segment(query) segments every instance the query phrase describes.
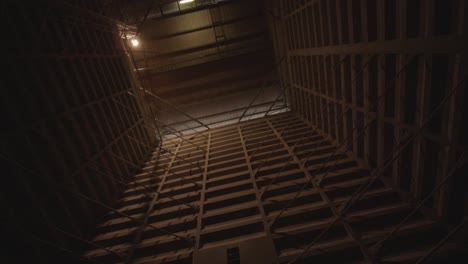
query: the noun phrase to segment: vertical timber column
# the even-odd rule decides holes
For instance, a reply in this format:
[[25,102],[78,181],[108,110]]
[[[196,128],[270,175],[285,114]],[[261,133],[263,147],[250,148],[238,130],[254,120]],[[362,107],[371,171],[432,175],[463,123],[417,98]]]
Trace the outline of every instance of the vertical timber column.
[[[384,68],[385,62],[385,54],[379,54],[377,58],[377,68],[376,72],[377,76],[377,87],[374,88],[377,89],[377,97],[378,103],[376,108],[377,114],[376,119],[377,117],[377,148],[377,155],[376,160],[378,165],[383,164],[384,160],[384,130],[385,124],[384,120],[385,116],[385,100],[381,100],[380,98],[383,98],[386,91],[386,83],[387,81]],[[385,19],[385,5],[384,1],[377,1],[377,26],[378,30],[377,33],[377,37],[378,41],[384,41],[386,36]]]
[[[421,127],[428,117],[429,109],[429,104],[431,85],[431,79],[432,57],[430,54],[424,54],[417,58],[418,68],[418,77],[417,91],[418,95],[416,104],[415,123],[417,127]],[[424,168],[425,141],[423,132],[414,139],[413,160],[412,182],[411,187],[412,195],[418,200],[422,198],[422,187]],[[434,27],[433,22],[434,13],[432,1],[426,1],[422,3],[424,12],[421,21],[420,29],[422,33],[422,36],[427,38],[433,35],[432,32]]]
[[[396,81],[395,106],[395,122],[400,125],[403,121],[403,104],[405,80],[405,72],[402,72]],[[397,2],[397,38],[400,40],[405,40],[407,37],[407,31],[406,27],[407,21],[407,0],[401,0]],[[393,175],[392,175],[394,186],[400,186],[401,179],[400,176],[401,159],[397,158],[393,163]],[[396,72],[399,72],[405,66],[406,60],[406,54],[402,53],[398,54],[397,53]],[[402,131],[399,126],[394,126],[394,141],[396,145],[403,138]],[[394,151],[393,158],[397,155]]]
[[[260,191],[259,190],[256,181],[255,174],[253,170],[250,162],[250,158],[246,147],[244,138],[242,132],[241,128],[238,124],[237,128],[240,138],[244,154],[245,159],[247,164],[253,187],[256,196],[258,207],[259,210],[262,218],[262,222],[264,226],[264,231],[268,241],[271,242],[270,245],[272,248],[272,252],[276,252],[271,233],[270,227],[266,219],[266,214],[263,205]],[[275,259],[277,259],[277,256],[275,256]]]
[[[464,152],[453,147],[461,145],[461,137],[467,137],[459,132],[461,132],[460,126],[467,125],[462,123],[462,111],[466,116],[466,110],[462,110],[463,107],[468,107],[465,100],[467,91],[466,78],[464,88],[457,89],[448,102],[445,118],[442,123],[442,134],[447,136],[443,141],[448,143],[441,146],[442,163],[442,168],[441,175],[447,175],[455,160]],[[455,200],[459,200],[458,195],[462,192],[466,192],[463,185],[464,181],[460,179],[463,174],[463,169],[460,169],[460,175],[457,180],[452,181],[442,189],[442,191],[435,196],[435,204],[438,215],[450,222],[459,220],[452,218],[448,210],[450,202]],[[452,82],[449,82],[448,88],[451,89],[460,83],[467,73],[468,69],[466,62],[468,58],[467,52],[453,55],[453,68],[448,70],[453,73],[451,77]],[[459,1],[457,8],[454,8],[457,21],[467,21],[465,11],[468,5],[467,1]],[[458,23],[458,27],[451,29],[458,35],[462,35],[468,33],[468,23]],[[439,181],[444,180],[443,178],[438,178]],[[461,196],[466,199],[467,195]],[[465,206],[466,209],[466,201]]]
[[[318,127],[320,116],[319,110],[320,108],[320,99],[318,95],[320,87],[319,84],[319,76],[317,70],[317,66],[318,56],[310,56],[310,66],[311,64],[310,74],[312,75],[313,81],[311,87],[312,93],[310,94],[313,107],[312,106],[313,117],[312,121],[314,125]],[[316,21],[315,14],[312,2],[307,8],[308,12],[308,17],[310,25],[311,24],[311,28],[312,32],[311,35],[312,39],[310,47],[319,47],[319,40],[318,36],[316,23],[311,23]]]
[[[374,87],[369,87],[369,75],[370,60],[373,58],[371,54],[363,54],[358,56],[362,57],[361,58],[361,63],[360,68],[357,69],[360,73],[362,77],[361,88],[363,92],[360,96],[363,96],[358,100],[362,100],[363,104],[363,111],[358,116],[357,122],[363,126],[358,125],[358,137],[362,137],[364,142],[363,151],[363,155],[359,158],[362,158],[366,160],[370,160],[370,124],[375,121],[367,114],[370,110],[370,89],[377,89]],[[368,33],[367,4],[367,0],[361,0],[360,6],[361,8],[361,35],[360,37],[362,42],[369,42]],[[360,115],[362,115],[363,120],[360,122]],[[361,142],[358,138],[357,142]],[[360,78],[359,76],[356,77]]]
[[[350,103],[351,119],[347,121],[351,123],[349,134],[347,143],[348,145],[350,140],[353,142],[352,146],[352,150],[354,153],[358,153],[357,141],[353,141],[356,137],[356,132],[355,130],[357,117],[356,102],[356,86],[354,81],[356,77],[355,60],[356,55],[350,53],[349,57],[350,63],[349,65],[350,69],[350,77],[347,81],[351,82],[350,89],[351,87],[351,99]],[[357,32],[354,32],[353,24],[356,19],[353,10],[352,1],[347,1],[348,19],[349,22],[348,27],[349,37],[350,43],[355,43]]]
[[[141,111],[147,127],[152,128],[155,133],[158,129],[159,124],[154,121],[158,118],[153,114],[153,110],[151,105],[145,102],[147,97],[143,88],[143,83],[140,83],[138,72],[134,70],[131,66],[135,67],[138,65],[133,65],[133,55],[132,51],[126,53],[126,46],[123,40],[120,38],[120,45],[122,48],[121,55],[125,60],[124,66],[128,73],[129,71],[131,76],[130,80],[132,83],[133,90],[133,94],[128,93],[138,99],[136,101],[138,109]],[[155,141],[156,139],[156,133],[150,134]],[[157,139],[161,141],[161,138]],[[146,56],[146,53],[143,54]]]
[[[151,202],[149,203],[147,212],[146,212],[142,221],[142,224],[136,232],[134,241],[131,248],[126,258],[126,264],[130,264],[133,263],[133,256],[140,243],[142,239],[142,234],[146,225],[148,224],[148,220],[152,212],[154,212],[154,208],[159,198],[159,194],[162,192],[165,181],[169,173],[176,156],[179,149],[182,144],[181,140],[178,141],[173,157],[170,160],[165,170],[164,175]],[[162,143],[159,147],[160,147],[162,151]]]
[[199,252],[201,245],[201,234],[203,226],[202,219],[203,221],[204,210],[205,196],[206,190],[206,186],[208,170],[208,166],[210,157],[211,137],[211,131],[208,131],[207,148],[206,146],[205,158],[204,169],[202,183],[202,189],[200,195],[200,203],[198,217],[197,221],[196,242],[194,250],[194,259],[197,259],[197,256]]
[[[328,129],[327,133],[332,137],[336,138],[336,127],[334,117],[334,113],[336,113],[336,105],[334,100],[335,96],[333,91],[335,86],[335,80],[333,72],[333,55],[329,54],[325,57],[324,66],[324,71],[325,73],[327,86],[326,89],[327,101],[326,99],[328,122]],[[327,1],[323,3],[326,3],[325,7],[326,26],[328,32],[327,36],[329,45],[335,45],[333,37],[334,35],[332,24],[331,9],[331,1]]]
[[[299,166],[302,171],[312,185],[314,189],[318,191],[322,199],[333,213],[336,218],[340,214],[339,210],[331,201],[327,195],[324,191],[314,179],[313,177],[301,161],[296,155],[293,150],[288,144],[282,137],[280,133],[276,130],[270,120],[267,120],[267,122],[273,132],[287,150],[289,154]],[[363,243],[360,239],[359,233],[355,232],[349,224],[344,221],[342,221],[343,226],[348,236],[352,238],[359,246],[362,253],[364,257],[368,262],[372,262],[371,260],[372,258],[368,248]]]
[[[318,83],[317,98],[319,107],[320,117],[320,121],[317,125],[322,131],[326,131],[327,116],[326,116],[325,112],[327,108],[326,105],[327,100],[322,97],[325,95],[325,89],[326,85],[325,75],[323,74],[321,69],[325,70],[324,68],[325,62],[325,58],[329,55],[325,54],[321,56],[317,56],[317,66],[316,70],[318,74]],[[324,29],[324,19],[325,14],[322,13],[321,5],[325,3],[323,1],[319,1],[316,3],[314,3],[314,10],[316,10],[315,15],[316,26],[318,27],[318,39],[319,37],[318,45],[322,47],[326,46],[325,36]]]
[[[343,54],[342,58],[340,53],[338,62],[339,64],[339,68],[335,67],[339,74],[334,78],[339,78],[340,87],[336,87],[337,92],[339,90],[341,96],[336,98],[337,102],[341,104],[341,108],[338,108],[337,109],[337,127],[336,126],[337,134],[337,138],[339,142],[343,142],[346,137],[348,133],[347,128],[347,114],[348,108],[346,100],[345,60],[348,60],[349,58],[347,54]],[[344,31],[348,30],[346,27],[349,23],[347,16],[342,15],[343,10],[346,10],[346,2],[338,0],[336,2],[336,5],[337,29],[338,33],[338,45],[343,45],[345,42],[345,36]],[[338,109],[342,110],[338,112]]]
[[280,25],[283,30],[282,31],[283,35],[281,36],[286,39],[284,46],[285,54],[286,58],[285,58],[287,69],[286,75],[288,76],[286,86],[287,84],[287,93],[290,100],[291,109],[296,109],[296,94],[292,86],[294,78],[293,77],[292,61],[289,52],[292,49],[293,37],[290,32],[291,32],[291,24],[290,17],[286,17],[284,10],[291,10],[292,5],[292,1],[279,0],[281,6],[280,11],[281,21]]

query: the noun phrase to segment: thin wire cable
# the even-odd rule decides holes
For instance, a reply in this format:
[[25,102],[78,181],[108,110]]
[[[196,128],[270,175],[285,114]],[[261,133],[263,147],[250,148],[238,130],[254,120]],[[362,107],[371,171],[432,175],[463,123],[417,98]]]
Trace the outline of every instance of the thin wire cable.
[[[61,245],[59,245],[55,243],[42,238],[38,236],[29,230],[25,230],[16,224],[16,221],[10,221],[7,223],[2,222],[4,221],[0,221],[0,224],[4,224],[4,225],[8,224],[8,228],[12,227],[16,229],[22,233],[43,244],[54,248],[67,253],[72,256],[87,261],[99,264],[104,264],[103,262],[87,257],[85,257],[78,253]],[[122,257],[118,255],[120,259]]]
[[455,163],[447,176],[422,200],[418,204],[395,228],[384,237],[372,246],[380,249],[388,239],[392,237],[395,233],[399,231],[402,226],[423,206],[433,195],[453,177],[456,175],[457,169],[459,169],[459,165],[463,165],[464,162],[466,162],[466,151],[464,151]]
[[[313,131],[308,131],[304,132],[296,143],[293,148],[296,148],[296,145],[300,142],[302,142],[305,138],[306,140],[305,136],[311,133],[312,134],[316,132],[316,131],[315,127]],[[276,145],[276,146],[267,156],[263,161],[262,163],[266,160],[276,151],[278,146],[282,145],[281,139]],[[260,145],[257,149],[256,148],[249,158],[250,162],[252,160],[258,150],[259,150],[266,140],[265,140],[258,143],[257,144],[261,143],[261,147]],[[289,129],[291,129],[294,127],[286,127],[288,128],[283,128],[279,133],[280,137],[284,133]],[[303,142],[299,147],[299,148],[303,146],[309,142]],[[285,169],[286,166],[290,164],[287,164],[283,166],[281,170]],[[292,159],[292,157],[291,157],[288,161]],[[255,174],[259,172],[258,170]],[[271,130],[271,126],[269,129]],[[322,109],[324,108],[323,106]]]
[[431,258],[434,253],[438,250],[454,235],[461,230],[468,221],[468,218],[465,218],[455,227],[441,240],[424,256],[416,262],[416,264],[420,264]]
[[[195,181],[189,180],[182,176],[164,167],[161,167],[164,171],[170,173],[170,174],[175,176],[178,177],[183,180],[191,183],[198,187],[199,187],[199,184]],[[166,155],[161,152],[163,152],[168,153],[173,155],[177,158],[181,158],[181,157],[171,152],[166,149],[162,148],[162,144],[159,145],[161,146],[157,147],[161,150],[160,155]],[[155,166],[155,169],[158,165],[157,160],[152,161],[152,160],[145,163],[149,163],[154,166]],[[193,163],[188,161],[185,160],[187,159],[181,159],[184,161],[190,164],[191,165],[193,165]],[[203,170],[198,164],[198,169]],[[134,165],[135,166],[138,168],[140,168],[140,166]]]
[[[464,76],[461,80],[443,99],[434,109],[431,113],[428,118],[414,134],[414,135],[409,138],[401,148],[399,152],[395,156],[394,152],[400,147],[396,146],[393,151],[389,154],[381,166],[382,167],[381,172],[377,173],[369,177],[367,185],[366,184],[360,185],[365,187],[360,193],[356,193],[351,196],[345,204],[347,205],[342,209],[340,213],[331,224],[316,237],[304,250],[301,254],[289,263],[293,263],[302,258],[310,249],[313,245],[319,239],[325,234],[340,220],[356,201],[358,201],[367,190],[382,174],[385,169],[394,161],[400,156],[402,152],[416,136],[418,136],[423,129],[428,125],[430,120],[434,117],[436,113],[455,92],[464,82],[467,76],[466,72]],[[390,156],[392,158],[389,160]]]
[[[273,184],[277,177],[279,177],[284,170],[290,163],[290,162],[294,160],[292,156],[281,169],[270,181],[266,188],[262,191],[261,196],[262,197],[266,192],[272,184]],[[301,139],[297,141],[292,148],[293,152],[295,150],[299,142],[301,142],[304,138],[306,134],[307,136],[310,132],[306,132],[299,138]],[[333,66],[335,69],[339,66],[349,58],[346,54],[340,61],[340,62]],[[364,69],[370,62],[375,56],[372,56],[363,66],[363,68],[359,72],[363,72]],[[320,66],[323,66],[325,61],[327,57],[325,57],[320,64]],[[306,144],[311,142],[305,142],[297,148],[301,148]],[[342,112],[341,117],[344,117],[344,115],[349,109]],[[314,133],[315,132],[317,128],[313,128],[314,130],[310,133]],[[307,157],[306,162],[310,157],[313,152]],[[322,106],[322,110],[326,107],[324,106],[326,105]],[[281,145],[282,144],[280,140],[279,145]],[[307,186],[310,184],[306,183],[308,184],[303,184]],[[331,155],[334,155],[336,151],[335,149],[335,152]],[[275,151],[273,151],[269,153],[271,154]],[[254,174],[256,175],[259,171],[258,171]],[[322,145],[324,142],[326,141],[322,141]],[[280,133],[281,137],[282,133]],[[342,123],[341,121],[340,124]],[[322,146],[317,146],[320,147]]]
[[[353,132],[358,128],[355,126],[352,131],[350,135],[345,138],[335,149],[333,153],[330,155],[326,161],[322,163],[321,167],[315,171],[314,176],[319,175],[331,159],[335,158],[336,153],[341,150],[342,146],[347,143],[348,140],[353,137]],[[274,223],[285,211],[290,206],[291,206],[298,197],[309,185],[309,183],[305,183],[299,190],[293,198],[287,203],[276,217],[272,221],[271,227]],[[414,55],[412,59],[406,64],[400,70],[392,80],[393,83],[406,68],[418,55]],[[373,106],[377,104],[391,88],[389,86],[382,95],[380,95],[372,105]],[[354,141],[358,139],[361,133],[364,133],[365,130],[370,124],[372,121],[366,124],[356,138],[349,143],[354,143]],[[302,163],[303,166],[305,166],[309,160],[313,153],[312,151],[305,159]],[[344,110],[340,117],[343,118],[346,112],[350,110],[349,108]],[[364,119],[371,112],[370,110],[365,113]],[[329,167],[326,173],[332,169],[334,167]],[[345,154],[345,152],[341,153],[340,151],[341,156]],[[319,183],[325,178],[322,177]],[[368,107],[371,109],[374,107]],[[340,122],[341,125],[344,122]]]
[[[117,210],[94,199],[75,191],[65,187],[59,186],[61,185],[56,185],[56,187],[58,187],[69,192],[70,193],[83,199],[90,202],[112,211],[134,221],[138,222],[144,225],[153,229],[174,237],[192,242],[190,238],[184,237],[178,235],[160,228],[154,226],[150,224],[143,223],[143,222],[136,218],[121,212]],[[0,158],[1,158],[19,167],[32,174],[37,176],[41,176],[41,174],[37,173],[26,167],[16,161],[9,158],[2,153],[0,153]]]
[[[281,174],[289,163],[293,161],[294,159],[295,158],[291,157],[288,159],[288,163],[287,161],[286,166],[283,166],[281,170],[271,179],[269,183],[266,187],[262,192],[260,196],[261,197],[268,191],[270,187],[276,180]],[[295,149],[298,142],[292,147],[291,146],[291,150],[294,152]],[[311,142],[306,142],[309,143]]]
[[[177,138],[190,144],[205,152],[206,152],[206,150],[202,148],[198,145],[188,140],[181,136],[176,136],[178,135],[172,134]],[[114,98],[113,97],[113,101],[114,101],[123,107],[124,107],[129,110],[133,112],[134,113],[140,114],[127,106],[118,101]],[[155,121],[160,123],[164,125],[164,123],[157,119],[155,119]],[[149,130],[153,130],[153,128],[150,128],[145,125],[142,125]],[[161,141],[162,136],[160,134],[159,136]],[[130,94],[133,96],[136,96],[132,94]],[[144,113],[141,114],[145,115]]]
[[[266,187],[261,193],[260,197],[263,197],[264,193],[266,192],[276,179],[276,178],[280,176],[281,174],[286,168],[294,158],[291,156],[285,164],[281,168],[279,172],[271,179],[269,183]],[[279,146],[283,144],[280,139],[276,146],[261,162],[259,167],[257,167],[255,172],[254,175],[255,178],[256,174],[260,172],[265,163],[265,161],[269,159],[272,154],[276,151]],[[316,132],[315,129],[312,131],[307,131],[303,133],[302,134],[300,138],[299,138],[291,149],[294,150],[300,142],[302,142],[306,139],[306,135],[312,135]],[[288,128],[284,128],[278,133],[281,138],[283,134],[288,129],[293,128],[291,127],[286,127]],[[306,144],[311,142],[304,142],[298,147],[302,147],[305,143]],[[270,127],[271,130],[275,130],[273,129]]]
[[[132,179],[132,183],[138,186],[144,188],[147,192],[144,194],[149,198],[153,198],[151,193],[156,193],[176,202],[180,204],[180,205],[184,205],[191,208],[198,213],[198,209],[197,209],[193,206],[189,204],[179,200],[171,196],[159,191],[151,189],[145,185],[143,184],[138,183],[133,177]],[[108,174],[102,172],[96,168],[96,171],[102,175],[107,177],[113,181],[123,185],[130,189],[135,189],[136,191],[136,187],[131,186],[131,185],[120,180],[114,178]],[[94,166],[99,166],[104,169],[110,174],[110,170],[109,170],[102,165],[96,162],[94,162]],[[153,176],[155,175],[151,173],[152,177]],[[157,184],[159,183],[154,183]]]

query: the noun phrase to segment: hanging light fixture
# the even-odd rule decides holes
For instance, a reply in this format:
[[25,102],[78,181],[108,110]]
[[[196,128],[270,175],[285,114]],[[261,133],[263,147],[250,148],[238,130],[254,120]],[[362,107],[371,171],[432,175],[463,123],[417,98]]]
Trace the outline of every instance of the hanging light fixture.
[[178,4],[183,4],[187,3],[194,2],[194,0],[182,0],[178,2],[180,3]]
[[133,38],[132,40],[131,38],[131,42],[134,47],[137,47],[139,44],[139,42],[137,38]]

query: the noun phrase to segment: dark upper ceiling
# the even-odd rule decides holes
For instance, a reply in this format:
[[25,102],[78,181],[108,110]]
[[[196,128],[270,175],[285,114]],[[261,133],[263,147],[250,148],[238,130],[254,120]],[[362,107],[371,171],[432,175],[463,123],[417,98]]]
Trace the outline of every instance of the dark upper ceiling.
[[[139,47],[132,47],[138,74],[144,88],[150,91],[147,96],[147,101],[158,114],[162,127],[168,126],[165,131],[178,131],[191,132],[202,123],[212,127],[223,124],[227,121],[234,122],[239,121],[241,117],[267,111],[280,95],[278,102],[272,110],[285,108],[275,68],[271,43],[263,13],[262,1],[250,0],[214,1],[197,0],[190,3],[181,4],[177,1],[134,1],[127,3],[117,1],[114,6],[115,16],[135,27],[140,43]],[[194,122],[187,115],[199,119],[200,122]]]

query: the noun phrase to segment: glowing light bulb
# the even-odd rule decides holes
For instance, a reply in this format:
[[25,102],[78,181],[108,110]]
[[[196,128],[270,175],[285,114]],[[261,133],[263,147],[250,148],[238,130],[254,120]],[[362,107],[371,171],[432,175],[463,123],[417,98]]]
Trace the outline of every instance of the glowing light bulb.
[[194,0],[182,0],[178,2],[180,3],[178,4],[183,4],[187,3],[194,2]]
[[131,40],[132,45],[135,47],[136,47],[140,44],[139,43],[138,39],[134,38]]

